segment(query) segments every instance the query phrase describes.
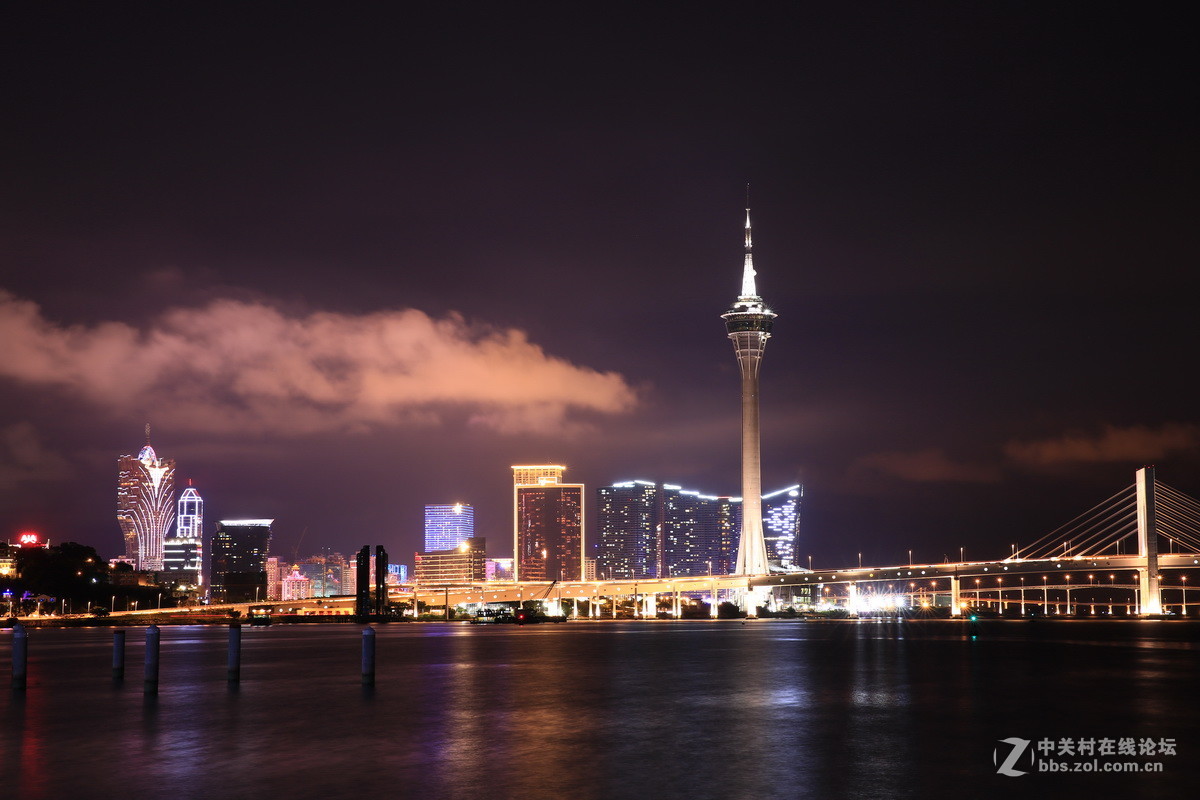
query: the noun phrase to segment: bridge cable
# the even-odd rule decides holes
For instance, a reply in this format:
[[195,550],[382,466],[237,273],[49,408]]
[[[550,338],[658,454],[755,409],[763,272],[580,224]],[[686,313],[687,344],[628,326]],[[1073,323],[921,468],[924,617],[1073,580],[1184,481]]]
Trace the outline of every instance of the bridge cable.
[[[1023,548],[1019,548],[1019,552],[1024,551],[1027,558],[1052,557],[1065,539],[1072,538],[1086,525],[1090,528],[1096,524],[1096,518],[1100,517],[1099,523],[1108,519],[1115,513],[1125,513],[1129,507],[1130,496],[1136,489],[1131,485],[1094,506],[1088,510],[1043,536],[1030,545]],[[1111,507],[1118,503],[1124,503],[1116,512]]]

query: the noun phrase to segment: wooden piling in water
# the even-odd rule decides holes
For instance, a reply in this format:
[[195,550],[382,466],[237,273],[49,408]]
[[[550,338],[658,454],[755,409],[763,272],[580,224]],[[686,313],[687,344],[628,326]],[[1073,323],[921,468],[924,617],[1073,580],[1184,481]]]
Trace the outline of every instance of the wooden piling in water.
[[229,627],[227,664],[227,682],[236,683],[240,681],[240,665],[241,627],[239,623],[231,623]]
[[155,625],[150,625],[146,631],[145,668],[144,675],[144,694],[156,694],[158,690],[159,672],[160,629]]
[[12,645],[12,690],[17,691],[25,691],[27,678],[28,636],[26,629],[19,621],[13,624]]

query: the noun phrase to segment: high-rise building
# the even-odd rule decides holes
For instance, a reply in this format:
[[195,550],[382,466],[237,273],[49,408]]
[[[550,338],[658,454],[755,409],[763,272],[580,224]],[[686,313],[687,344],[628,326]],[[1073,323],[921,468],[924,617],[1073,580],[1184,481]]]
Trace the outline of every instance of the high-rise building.
[[422,586],[460,586],[481,583],[486,579],[486,539],[482,537],[473,537],[451,549],[419,552],[414,554],[414,566],[415,582]]
[[598,515],[597,568],[604,578],[613,579],[658,577],[661,571],[663,498],[660,487],[652,482],[635,480],[598,488]]
[[[742,498],[711,495],[672,484],[656,484],[647,480],[623,481],[598,490],[598,523],[597,568],[601,578],[618,579],[695,576],[733,573],[741,528]],[[796,485],[763,496],[770,564],[787,569],[794,566],[798,546],[800,486]]]
[[777,315],[766,306],[756,287],[752,251],[750,211],[747,207],[745,223],[745,246],[743,276],[741,291],[729,310],[720,316],[725,320],[728,337],[732,340],[741,373],[742,447],[742,521],[735,573],[739,575],[762,575],[768,572],[767,554],[762,525],[759,402],[759,370],[766,343],[771,335],[773,320]]
[[341,574],[341,589],[340,594],[343,596],[357,596],[357,575],[356,562],[347,559],[343,567]]
[[282,589],[281,581],[283,576],[282,571],[283,567],[278,557],[267,557],[266,563],[267,585],[266,600],[280,600]]
[[160,459],[150,444],[150,425],[146,424],[146,443],[137,456],[123,455],[118,458],[117,518],[124,538],[126,557],[133,560],[136,569],[143,571],[163,570],[163,545],[170,532],[175,514],[174,479],[175,462],[171,459]]
[[799,566],[798,554],[799,550],[800,518],[801,503],[803,495],[803,485],[794,485],[763,495],[763,510],[764,538],[770,564],[788,570]]
[[728,574],[731,570],[737,531],[737,503],[730,498],[705,494],[676,485],[637,480],[618,483],[598,489],[598,514],[599,536],[596,568],[601,578],[614,579],[694,576],[708,574]]
[[670,484],[663,484],[663,529],[664,577],[699,576],[709,574],[727,574],[732,572],[738,529],[738,504],[730,497],[712,495]]
[[176,527],[175,535],[164,541],[164,570],[181,573],[179,579],[184,582],[189,582],[197,587],[203,584],[203,545],[202,541],[203,519],[203,500],[189,479],[188,487],[181,493],[177,504]]
[[424,514],[425,530],[424,550],[430,551],[450,550],[456,548],[464,541],[475,536],[473,505],[461,503],[441,505],[426,505]]
[[309,599],[314,596],[312,582],[309,578],[294,568],[291,573],[281,581],[281,601]]
[[242,520],[223,520],[218,522],[211,546],[210,595],[215,602],[253,602],[266,599],[269,593],[267,566],[273,519],[246,519]]
[[584,541],[584,484],[568,484],[561,482],[565,467],[558,465],[538,465],[534,466],[513,466],[514,482],[514,546],[515,576],[516,580],[581,580],[583,573]]

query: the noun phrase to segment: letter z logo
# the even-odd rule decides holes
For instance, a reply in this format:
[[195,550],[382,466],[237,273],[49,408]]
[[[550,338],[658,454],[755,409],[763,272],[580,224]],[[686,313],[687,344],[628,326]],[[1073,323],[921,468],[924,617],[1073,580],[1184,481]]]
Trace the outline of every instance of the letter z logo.
[[[997,769],[998,774],[1012,777],[1023,776],[1026,772],[1014,768],[1023,753],[1027,750],[1032,741],[1015,737],[1011,737],[999,741],[1003,744],[1010,745],[1011,749],[1003,763],[999,763]],[[999,760],[999,746],[993,750],[993,763],[997,764]],[[1030,761],[1032,764],[1032,751],[1030,751]]]

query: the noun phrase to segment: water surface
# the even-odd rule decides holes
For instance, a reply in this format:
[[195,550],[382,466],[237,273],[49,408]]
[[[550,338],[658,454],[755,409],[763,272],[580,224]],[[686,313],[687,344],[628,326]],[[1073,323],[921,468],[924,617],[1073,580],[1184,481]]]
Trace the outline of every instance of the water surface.
[[[351,625],[243,627],[242,681],[232,690],[225,681],[225,627],[163,627],[160,691],[149,698],[142,693],[143,628],[128,629],[127,680],[110,680],[111,628],[30,630],[29,688],[23,693],[0,692],[0,793],[6,798],[178,798],[351,797],[647,799],[652,798],[1047,796],[1088,792],[1134,798],[1179,795],[1195,782],[1200,744],[1193,701],[1198,647],[1189,623],[996,621],[975,630],[956,622],[687,621],[683,622],[586,622],[518,627],[447,624],[378,625],[377,683],[372,690],[359,685],[361,628]],[[999,775],[993,760],[1000,738],[1106,737],[1176,738],[1179,755],[1165,758],[1162,775]],[[0,669],[9,676],[9,632],[0,633]]]

